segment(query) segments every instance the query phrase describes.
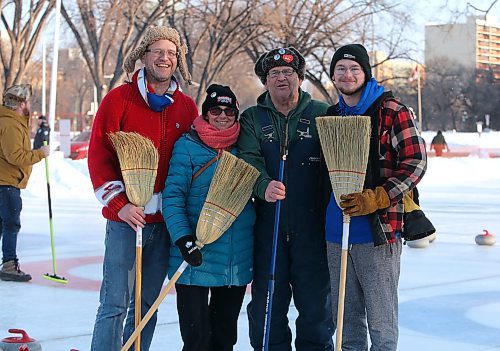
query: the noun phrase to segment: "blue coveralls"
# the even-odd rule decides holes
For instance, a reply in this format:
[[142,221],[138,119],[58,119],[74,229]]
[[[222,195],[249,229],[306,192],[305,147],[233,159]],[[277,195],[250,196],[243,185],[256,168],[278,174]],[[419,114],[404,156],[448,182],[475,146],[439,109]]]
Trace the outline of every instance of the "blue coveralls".
[[[307,107],[299,122],[297,131],[289,131],[289,135],[296,132],[300,137],[290,139],[288,156],[285,164],[284,183],[286,187],[286,197],[282,202],[281,208],[276,263],[274,299],[272,309],[269,350],[278,351],[291,351],[292,334],[288,322],[287,315],[292,296],[297,310],[295,350],[300,351],[333,350],[332,336],[334,332],[332,316],[330,286],[324,232],[324,215],[320,209],[320,143],[309,135],[309,126],[312,122]],[[254,350],[262,350],[267,291],[272,250],[272,241],[276,203],[270,203],[256,199],[257,218],[254,230],[254,279],[252,285],[252,299],[247,308],[249,317],[250,341]],[[260,122],[264,133],[270,136],[260,143],[269,176],[273,179],[278,180],[280,157],[280,143],[265,110],[260,108]]]

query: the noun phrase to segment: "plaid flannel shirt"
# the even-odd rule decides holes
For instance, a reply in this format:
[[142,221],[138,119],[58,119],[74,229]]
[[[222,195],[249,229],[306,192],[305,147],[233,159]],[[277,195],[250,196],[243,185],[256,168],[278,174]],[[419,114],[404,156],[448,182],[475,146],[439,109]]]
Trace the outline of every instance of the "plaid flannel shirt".
[[377,112],[379,123],[378,137],[379,136],[378,151],[380,170],[380,180],[381,184],[388,194],[392,204],[388,209],[377,212],[381,227],[390,243],[396,240],[395,232],[402,232],[404,210],[402,202],[403,196],[415,187],[422,178],[426,170],[427,158],[424,140],[419,134],[411,114],[405,106],[397,101],[392,96],[383,100]]

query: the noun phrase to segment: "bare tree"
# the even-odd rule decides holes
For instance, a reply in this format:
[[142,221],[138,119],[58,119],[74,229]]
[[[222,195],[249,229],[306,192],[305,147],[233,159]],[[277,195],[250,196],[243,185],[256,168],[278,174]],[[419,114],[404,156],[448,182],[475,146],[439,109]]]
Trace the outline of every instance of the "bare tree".
[[468,6],[476,11],[476,12],[483,13],[485,17],[492,11],[493,7],[497,5],[499,2],[499,0],[491,0],[485,7],[481,7],[481,8],[473,3],[469,2],[467,2],[467,6]]
[[98,101],[101,101],[104,93],[124,80],[125,74],[121,68],[125,57],[143,38],[146,27],[156,22],[170,12],[178,1],[169,1],[157,0],[153,1],[131,0],[76,0],[76,8],[62,7],[62,14],[75,37],[82,52],[83,57],[87,65],[97,91]]
[[484,116],[488,114],[492,117],[490,122],[492,128],[498,128],[500,125],[500,119],[498,116],[498,112],[500,108],[500,81],[495,78],[495,70],[492,66],[487,69],[478,69],[470,75],[470,82],[465,93],[465,99],[464,101],[468,111],[468,115],[472,117],[469,121],[469,128],[476,131],[476,122],[485,122]]
[[22,0],[8,0],[4,3],[0,0],[1,18],[0,30],[4,28],[8,38],[8,45],[0,45],[0,63],[3,75],[3,85],[8,86],[19,83],[24,78],[26,71],[30,66],[35,47],[55,5],[55,0],[43,0],[26,2]]
[[464,125],[468,117],[467,103],[467,92],[474,83],[473,72],[465,68],[456,62],[447,58],[441,58],[430,61],[427,65],[427,76],[426,83],[423,89],[423,110],[426,117],[423,122],[424,126],[424,130],[433,129],[446,129],[465,130]]
[[[105,85],[114,86],[124,79],[124,74],[121,68],[125,56],[141,39],[147,24],[162,20],[178,30],[189,48],[188,65],[196,84],[188,90],[199,105],[208,83],[218,80],[224,71],[241,64],[241,52],[245,52],[253,63],[261,52],[277,46],[294,46],[306,56],[308,62],[306,77],[320,92],[326,100],[332,102],[332,93],[328,86],[329,63],[334,50],[340,45],[352,40],[384,44],[389,50],[388,60],[397,57],[396,43],[400,43],[402,30],[391,32],[380,38],[374,35],[374,16],[388,14],[392,25],[408,19],[396,10],[390,0],[328,0],[306,1],[282,0],[207,0],[163,1],[159,0],[143,2],[139,0],[76,0],[76,4],[72,10],[63,6],[62,12],[81,49],[97,90],[100,102]],[[111,81],[106,85],[105,75],[112,76]]]
[[[264,1],[260,13],[260,20],[266,28],[265,35],[260,36],[258,40],[245,44],[247,53],[251,60],[255,62],[259,55],[265,51],[280,46],[292,46],[299,50],[306,58],[307,62],[306,71],[306,77],[321,93],[326,101],[333,102],[330,89],[328,89],[329,73],[329,66],[333,53],[339,46],[353,41],[362,43],[383,46],[389,53],[387,60],[403,56],[396,49],[401,42],[402,24],[409,19],[402,9],[398,9],[397,5],[389,0],[327,0],[307,1],[279,0],[277,1]],[[388,17],[386,21],[381,20],[386,28],[399,28],[386,33],[376,34],[374,20],[376,15]]]
[[189,67],[192,72],[196,86],[192,90],[196,103],[200,104],[207,86],[218,77],[225,68],[232,62],[236,64],[235,59],[241,59],[240,53],[244,52],[243,43],[251,42],[265,31],[255,19],[255,14],[259,6],[259,1],[217,0],[203,0],[201,1],[183,1],[184,7],[169,17],[169,24],[179,30],[190,51],[188,62]]

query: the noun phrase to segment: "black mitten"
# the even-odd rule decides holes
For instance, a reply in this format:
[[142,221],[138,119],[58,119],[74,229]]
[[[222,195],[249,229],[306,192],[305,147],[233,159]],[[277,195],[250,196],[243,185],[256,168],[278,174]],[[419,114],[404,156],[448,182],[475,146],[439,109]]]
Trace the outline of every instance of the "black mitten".
[[196,238],[192,235],[187,235],[180,238],[175,243],[179,248],[184,259],[187,263],[193,266],[200,266],[202,263],[202,256],[201,252],[195,243]]
[[436,230],[433,225],[418,205],[414,200],[414,194],[412,190],[403,197],[404,213],[403,220],[403,224],[404,222],[402,236],[406,241],[418,240],[426,237],[436,232]]

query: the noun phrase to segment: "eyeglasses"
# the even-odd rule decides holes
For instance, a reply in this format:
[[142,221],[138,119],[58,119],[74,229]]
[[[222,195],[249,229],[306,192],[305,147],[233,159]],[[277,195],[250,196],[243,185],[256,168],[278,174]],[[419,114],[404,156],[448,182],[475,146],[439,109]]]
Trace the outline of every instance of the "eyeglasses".
[[238,110],[233,108],[229,108],[223,109],[220,107],[213,107],[208,110],[212,115],[218,116],[221,115],[222,112],[224,112],[227,117],[234,117],[238,114]]
[[295,71],[292,69],[285,69],[281,70],[270,70],[268,74],[271,78],[277,78],[280,74],[281,72],[284,76],[288,77],[292,75]]
[[171,59],[178,58],[179,54],[180,53],[172,50],[156,49],[146,49],[145,52],[148,52],[152,54],[153,56],[158,57],[162,57],[166,54],[167,57]]
[[356,76],[362,73],[362,71],[361,67],[355,66],[348,68],[341,66],[337,67],[334,69],[335,74],[342,76],[340,75],[344,75],[348,72],[346,71],[350,71],[352,75]]

